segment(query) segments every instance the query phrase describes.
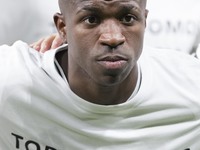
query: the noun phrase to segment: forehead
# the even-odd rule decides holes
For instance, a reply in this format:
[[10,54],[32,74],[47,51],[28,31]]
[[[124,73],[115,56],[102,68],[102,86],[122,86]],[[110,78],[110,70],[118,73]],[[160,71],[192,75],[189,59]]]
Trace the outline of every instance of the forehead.
[[115,4],[119,5],[128,4],[138,4],[139,6],[143,6],[141,5],[146,3],[146,0],[68,0],[71,1],[71,4],[77,6],[82,7],[80,6],[84,7],[86,5],[104,5],[102,4],[106,5],[110,4],[111,5]]
[[105,11],[111,8],[118,9],[124,7],[129,8],[133,8],[133,7],[139,10],[141,9],[145,9],[146,5],[146,0],[65,0],[68,4],[67,3],[69,9],[67,10],[75,11],[79,11],[86,8],[86,9],[91,8],[96,8],[101,9]]

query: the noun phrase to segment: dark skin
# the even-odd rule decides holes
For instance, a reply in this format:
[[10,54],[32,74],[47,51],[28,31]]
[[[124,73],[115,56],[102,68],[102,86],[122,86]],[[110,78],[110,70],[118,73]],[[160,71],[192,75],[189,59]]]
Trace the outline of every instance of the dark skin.
[[68,41],[68,51],[57,54],[57,58],[68,80],[70,87],[74,93],[86,100],[93,103],[103,105],[111,105],[123,103],[129,98],[135,88],[137,80],[138,70],[137,62],[141,54],[143,46],[143,38],[146,25],[147,10],[145,9],[146,5],[146,0],[60,0],[59,3],[60,4],[61,14],[55,14],[54,19],[60,36],[64,42]]

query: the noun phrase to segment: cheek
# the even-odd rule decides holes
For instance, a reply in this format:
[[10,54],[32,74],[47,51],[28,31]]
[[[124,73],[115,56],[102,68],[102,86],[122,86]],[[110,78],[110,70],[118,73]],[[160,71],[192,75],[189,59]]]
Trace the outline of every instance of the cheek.
[[96,43],[97,39],[98,41],[99,32],[98,28],[92,29],[94,28],[90,29],[89,27],[89,29],[85,27],[81,24],[77,24],[79,25],[74,25],[74,27],[72,33],[73,31],[72,35],[73,33],[72,38],[73,36],[75,40],[81,43],[85,43],[85,45],[90,45]]
[[87,62],[90,56],[91,50],[93,48],[92,45],[94,42],[94,40],[93,42],[91,36],[88,35],[90,34],[87,34],[82,30],[75,28],[74,28],[72,32],[71,30],[69,37],[68,35],[69,40],[68,41],[70,50],[72,51],[70,52],[74,60],[75,61],[81,65],[82,65]]
[[130,47],[134,48],[135,53],[136,52],[140,50],[143,46],[143,37],[144,35],[140,32],[131,32],[133,33],[129,33],[127,37],[126,36],[128,44]]
[[74,43],[69,43],[69,57],[72,57],[71,58],[71,59],[69,58],[70,62],[71,60],[75,65],[82,66],[81,68],[86,65],[89,60],[89,55],[90,57],[89,50],[88,52],[87,47],[84,42],[80,43],[82,42],[78,41]]

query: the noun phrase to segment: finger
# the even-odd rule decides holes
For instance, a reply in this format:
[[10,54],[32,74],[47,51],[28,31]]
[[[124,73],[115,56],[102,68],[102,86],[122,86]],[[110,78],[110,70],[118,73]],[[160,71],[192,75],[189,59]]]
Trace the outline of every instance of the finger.
[[52,35],[44,39],[42,43],[41,42],[41,47],[40,52],[44,52],[51,49],[52,45],[53,42],[56,36],[55,34]]
[[40,51],[42,42],[43,42],[44,38],[43,38],[38,41],[31,44],[30,47],[31,47],[36,50],[39,51]]
[[55,37],[55,39],[54,39],[52,44],[51,49],[54,49],[62,45],[63,43],[63,42],[60,36],[59,35],[58,33]]

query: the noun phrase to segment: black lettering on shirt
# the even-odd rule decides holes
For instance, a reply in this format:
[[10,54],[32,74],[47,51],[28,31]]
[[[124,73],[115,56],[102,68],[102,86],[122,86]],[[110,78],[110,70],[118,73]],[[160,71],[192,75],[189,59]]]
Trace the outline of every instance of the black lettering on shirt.
[[[15,144],[16,142],[15,147],[17,149],[25,148],[27,150],[31,150],[33,146],[34,147],[36,148],[33,150],[42,150],[41,147],[42,146],[38,143],[34,141],[30,140],[25,141],[25,145],[21,144],[20,145],[20,141],[23,141],[24,139],[25,138],[21,136],[14,133],[11,133],[11,136],[12,134],[15,138]],[[58,150],[58,149],[51,147],[47,145],[46,145],[44,150]]]
[[19,149],[20,147],[20,140],[23,140],[23,137],[19,135],[12,133],[10,134],[13,135],[16,139],[16,148]]
[[27,141],[25,144],[25,146],[26,150],[30,150],[29,147],[29,145],[35,145],[36,146],[36,150],[40,150],[40,145],[37,143],[33,141]]

